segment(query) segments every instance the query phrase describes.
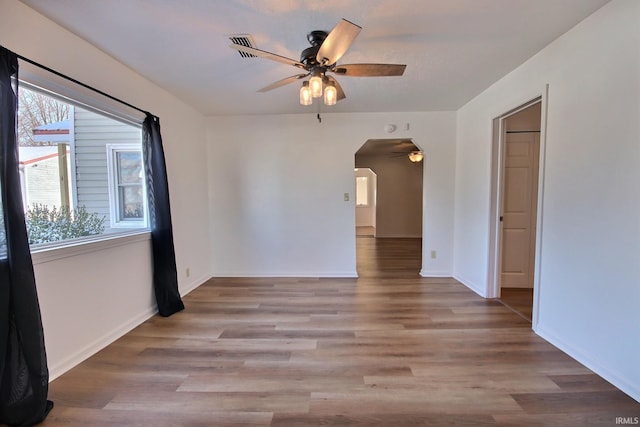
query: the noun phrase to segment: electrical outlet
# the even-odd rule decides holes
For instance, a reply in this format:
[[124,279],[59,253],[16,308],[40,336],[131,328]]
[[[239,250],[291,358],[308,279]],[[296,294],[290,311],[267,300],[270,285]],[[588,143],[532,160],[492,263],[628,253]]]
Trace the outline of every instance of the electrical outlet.
[[431,250],[431,259],[435,259],[437,258],[437,254],[436,250]]
[[190,276],[190,268],[186,268],[185,273],[186,277],[189,278]]
[[346,202],[350,200],[350,198],[349,193],[344,193],[344,201]]

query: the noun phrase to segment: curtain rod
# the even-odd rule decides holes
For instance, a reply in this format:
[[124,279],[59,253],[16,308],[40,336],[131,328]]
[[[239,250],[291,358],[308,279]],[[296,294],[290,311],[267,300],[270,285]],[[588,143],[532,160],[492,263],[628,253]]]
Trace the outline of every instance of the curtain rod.
[[89,85],[79,81],[73,78],[30,59],[18,54],[14,52],[18,58],[35,66],[45,70],[56,75],[74,83],[99,94],[112,100],[122,104],[128,107],[138,111],[146,115],[150,115],[157,119],[157,116],[154,115],[127,102],[115,97]]

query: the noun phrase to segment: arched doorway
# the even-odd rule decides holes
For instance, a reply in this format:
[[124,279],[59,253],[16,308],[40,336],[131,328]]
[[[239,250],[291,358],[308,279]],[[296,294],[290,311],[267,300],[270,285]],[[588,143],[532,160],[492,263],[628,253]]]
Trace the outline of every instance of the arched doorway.
[[[361,179],[360,184],[364,189],[362,179],[367,176],[368,204],[359,206],[356,199],[356,243],[357,269],[359,276],[386,274],[384,260],[379,256],[381,250],[390,251],[385,257],[399,256],[403,265],[407,267],[405,273],[416,275],[420,272],[422,260],[421,244],[422,240],[423,162],[417,159],[410,160],[409,155],[417,152],[422,153],[419,147],[410,139],[372,139],[365,142],[355,155],[356,180]],[[363,211],[372,209],[373,202],[374,214],[365,215]],[[370,184],[373,177],[376,182],[375,188]]]

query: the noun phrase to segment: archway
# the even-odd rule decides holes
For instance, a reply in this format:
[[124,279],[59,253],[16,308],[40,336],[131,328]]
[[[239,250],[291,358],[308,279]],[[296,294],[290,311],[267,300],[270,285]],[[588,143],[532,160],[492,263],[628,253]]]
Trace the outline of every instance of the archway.
[[[411,139],[370,139],[365,142],[355,154],[356,176],[363,178],[368,175],[368,204],[359,206],[356,199],[356,228],[366,226],[370,227],[374,218],[374,229],[364,235],[356,236],[357,252],[363,250],[374,253],[372,249],[362,249],[379,244],[391,245],[391,239],[397,239],[396,243],[405,247],[407,259],[411,259],[410,265],[415,265],[415,274],[419,274],[422,261],[422,253],[421,249],[423,216],[423,161],[417,159],[409,160],[409,154],[422,151]],[[362,274],[363,265],[362,251],[357,256],[358,275]],[[374,241],[364,242],[358,239],[373,237]],[[370,179],[374,177],[377,185],[373,187]],[[366,224],[358,221],[367,220]],[[374,212],[370,212],[373,204]],[[368,209],[368,215],[363,214]],[[371,170],[371,174],[365,172]]]

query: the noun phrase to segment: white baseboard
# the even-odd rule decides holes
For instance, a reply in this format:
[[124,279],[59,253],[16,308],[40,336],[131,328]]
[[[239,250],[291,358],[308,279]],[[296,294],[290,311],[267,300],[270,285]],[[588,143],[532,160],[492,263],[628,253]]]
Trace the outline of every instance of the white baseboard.
[[155,305],[140,313],[103,336],[95,340],[83,348],[67,357],[60,362],[52,366],[49,366],[49,373],[50,381],[52,381],[96,353],[115,341],[138,326],[145,321],[154,316],[157,312],[157,308]]
[[180,292],[181,296],[183,297],[190,293],[192,291],[196,289],[213,277],[211,274],[206,274],[194,280],[193,280],[181,289]]
[[486,289],[481,289],[477,284],[458,275],[453,275],[453,278],[457,280],[480,296],[484,298],[486,298],[486,292],[485,294]]
[[555,334],[551,331],[539,327],[534,329],[534,332],[547,341],[579,362],[602,377],[606,380],[640,403],[640,386],[636,384],[631,384],[622,376],[612,371],[588,355],[588,353],[568,343],[560,337]]
[[357,271],[318,272],[316,273],[308,272],[289,272],[291,271],[283,272],[226,272],[215,272],[212,277],[241,278],[241,277],[254,278],[258,278],[262,277],[267,278],[275,278],[279,277],[288,278],[356,278],[358,277]]
[[427,277],[446,278],[451,278],[452,276],[451,272],[449,271],[437,271],[421,270],[419,274],[423,277]]
[[[121,337],[158,313],[155,304],[143,312],[135,316],[128,321],[117,327],[105,335],[97,339],[88,345],[56,364],[49,367],[51,381],[68,371]],[[204,283],[212,277],[208,275],[205,275],[189,283],[189,285],[181,290],[181,296],[184,296]]]

